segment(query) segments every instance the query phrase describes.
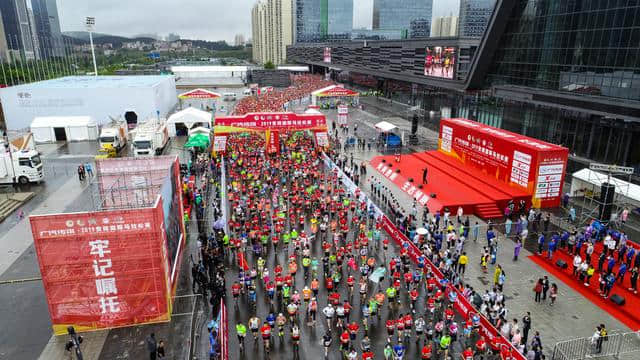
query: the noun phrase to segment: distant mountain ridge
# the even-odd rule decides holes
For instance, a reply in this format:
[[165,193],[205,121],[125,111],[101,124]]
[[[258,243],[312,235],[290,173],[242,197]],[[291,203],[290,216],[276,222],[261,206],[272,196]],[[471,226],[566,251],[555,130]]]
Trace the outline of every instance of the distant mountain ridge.
[[[121,47],[122,43],[138,41],[149,43],[157,41],[156,39],[145,37],[138,37],[132,38],[102,33],[93,33],[93,40],[95,44],[100,45],[107,43],[111,43],[115,47]],[[241,46],[231,46],[225,41],[216,41],[196,40],[182,39],[179,41],[187,41],[192,42],[193,46],[213,50],[238,50],[244,48]],[[63,36],[74,44],[76,45],[80,45],[89,43],[89,36],[88,32],[78,31],[70,31],[66,32],[63,32]]]
[[[110,43],[117,47],[121,46],[122,43],[130,42],[135,41],[152,42],[157,40],[150,38],[143,37],[135,38],[130,38],[126,37],[102,33],[93,33],[93,39],[95,44],[101,44]],[[80,44],[89,43],[89,36],[88,32],[78,31],[70,31],[66,32],[63,32],[63,35],[72,40],[74,44]]]

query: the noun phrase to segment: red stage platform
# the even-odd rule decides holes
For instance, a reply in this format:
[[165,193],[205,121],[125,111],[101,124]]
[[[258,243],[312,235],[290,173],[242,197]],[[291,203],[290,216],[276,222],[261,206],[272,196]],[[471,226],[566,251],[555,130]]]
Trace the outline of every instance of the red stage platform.
[[[482,218],[497,218],[503,216],[503,209],[512,198],[516,202],[522,199],[530,203],[531,196],[525,192],[500,181],[481,171],[465,165],[438,151],[427,151],[427,152],[402,155],[400,162],[395,162],[394,155],[374,157],[371,161],[371,166],[411,196],[423,203],[428,196],[428,205],[430,212],[441,211],[447,206],[453,214],[460,205],[466,214],[474,214]],[[422,175],[424,167],[428,168],[427,184],[419,188],[422,180]],[[431,193],[436,193],[436,198],[430,198]]]
[[[623,283],[616,282],[610,294],[618,294],[624,297],[627,302],[622,306],[618,306],[609,299],[601,297],[598,292],[599,288],[598,279],[600,274],[597,270],[598,258],[603,249],[602,242],[596,244],[593,256],[591,262],[596,268],[596,272],[590,282],[590,286],[584,286],[582,281],[572,275],[572,267],[573,257],[564,250],[559,250],[554,253],[553,259],[547,259],[547,254],[546,249],[542,255],[534,255],[528,256],[531,260],[546,270],[560,280],[565,284],[581,294],[586,298],[606,312],[620,321],[634,331],[640,330],[640,294],[634,294],[627,289],[630,287],[630,273],[628,270]],[[569,264],[568,269],[562,269],[555,265],[557,259],[561,259]],[[617,262],[612,273],[617,274],[619,265]],[[584,246],[581,256],[584,258]],[[618,259],[617,252],[614,258]]]

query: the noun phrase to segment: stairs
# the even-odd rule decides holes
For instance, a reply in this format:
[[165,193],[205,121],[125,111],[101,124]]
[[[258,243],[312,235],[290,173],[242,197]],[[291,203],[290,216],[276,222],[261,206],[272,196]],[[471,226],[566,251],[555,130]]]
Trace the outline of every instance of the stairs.
[[499,218],[503,216],[503,214],[495,203],[485,203],[483,204],[478,204],[474,206],[474,211],[477,216],[483,219],[490,219]]
[[20,206],[22,205],[22,202],[10,198],[8,199],[0,200],[0,221],[5,219],[7,217]]
[[30,199],[36,194],[32,192],[18,192],[20,193],[6,194],[0,194],[0,222],[1,222],[12,214],[16,210]]

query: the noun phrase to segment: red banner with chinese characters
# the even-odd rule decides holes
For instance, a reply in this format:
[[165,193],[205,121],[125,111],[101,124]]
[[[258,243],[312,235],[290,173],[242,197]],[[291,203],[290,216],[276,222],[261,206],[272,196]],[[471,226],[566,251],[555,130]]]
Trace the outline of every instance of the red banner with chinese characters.
[[225,132],[225,127],[250,129],[253,130],[278,130],[287,131],[310,130],[326,130],[327,126],[326,117],[322,114],[299,114],[288,112],[283,113],[253,113],[237,116],[230,116],[216,117],[214,131],[217,134]]
[[336,85],[324,91],[322,91],[314,93],[315,96],[320,97],[352,97],[359,96],[359,93],[355,91],[347,89],[343,87],[339,86]]
[[[513,360],[525,360],[527,359],[503,336],[499,332],[484,316],[480,315],[479,331],[487,343],[495,343],[506,349],[511,356]],[[382,215],[381,219],[383,228],[389,235],[394,242],[407,250],[409,256],[415,263],[420,255],[420,251],[389,219],[386,215]],[[473,306],[463,295],[460,291],[449,283],[446,290],[448,298],[450,292],[455,292],[455,298],[454,309],[466,320],[478,313]],[[438,281],[443,280],[444,276],[436,266],[429,260],[425,258],[425,264],[432,272]]]
[[126,210],[30,216],[31,227],[50,314],[55,335],[65,334],[67,326],[72,325],[78,331],[84,331],[148,323],[169,321],[171,312],[168,251],[163,221],[162,201],[158,200],[154,207]]
[[429,200],[429,194],[423,192],[419,184],[416,184],[401,176],[396,171],[397,168],[393,168],[389,163],[383,162],[381,157],[376,157],[371,160],[371,165],[386,178],[396,184],[399,188],[413,199],[419,204],[425,207]]
[[478,169],[502,182],[525,191],[532,196],[531,202],[534,207],[554,207],[559,206],[563,181],[568,157],[568,149],[557,145],[465,119],[442,119],[440,127],[439,150],[468,166]]

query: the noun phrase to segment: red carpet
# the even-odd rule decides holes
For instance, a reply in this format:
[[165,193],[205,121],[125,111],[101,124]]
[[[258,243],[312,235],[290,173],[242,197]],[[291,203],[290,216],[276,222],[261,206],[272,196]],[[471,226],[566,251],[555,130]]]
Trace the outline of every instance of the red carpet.
[[[460,205],[466,214],[472,213],[485,218],[502,217],[502,211],[509,200],[526,199],[530,197],[525,192],[507,185],[478,170],[467,167],[463,164],[438,151],[427,151],[429,152],[415,153],[401,156],[400,162],[395,162],[394,155],[374,157],[371,161],[371,165],[406,192],[408,187],[404,185],[409,179],[413,179],[413,185],[418,186],[422,180],[422,175],[424,167],[428,168],[427,184],[420,190],[427,194],[436,193],[436,199],[430,199],[427,205],[431,212],[442,211],[447,206],[453,214]],[[382,172],[391,163],[391,171]],[[391,178],[395,173],[395,179]],[[400,172],[396,173],[397,168]]]
[[[629,286],[629,271],[625,276],[623,287],[616,283],[612,289],[610,294],[618,294],[622,296],[627,300],[624,306],[618,306],[610,300],[604,298],[599,295],[598,274],[597,270],[592,279],[589,287],[584,286],[583,283],[572,275],[572,263],[573,257],[562,250],[555,253],[553,260],[547,260],[545,251],[542,256],[536,255],[529,256],[530,259],[570,287],[581,294],[604,311],[626,325],[634,331],[640,330],[640,294],[634,294],[627,290]],[[598,257],[603,245],[597,243],[591,263],[597,268]],[[568,265],[568,269],[562,269],[554,264],[559,259],[566,261]],[[559,297],[557,301],[561,302],[562,298]],[[530,296],[533,298],[533,289]],[[616,265],[614,273],[618,270]]]

